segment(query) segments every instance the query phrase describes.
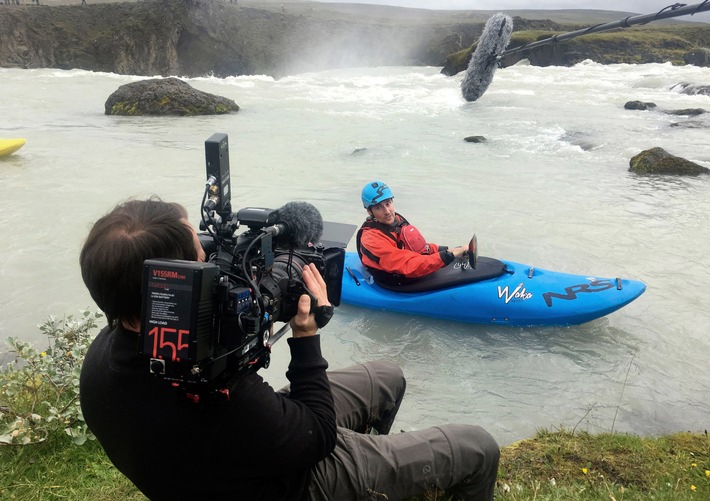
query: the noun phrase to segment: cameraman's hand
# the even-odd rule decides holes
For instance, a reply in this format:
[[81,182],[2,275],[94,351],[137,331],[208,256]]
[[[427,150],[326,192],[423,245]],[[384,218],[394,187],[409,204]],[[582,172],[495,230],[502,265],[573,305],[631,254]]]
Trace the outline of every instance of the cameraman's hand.
[[[308,294],[304,294],[299,298],[297,314],[291,319],[290,323],[292,330],[292,334],[294,338],[315,335],[318,328],[316,324],[315,317],[311,311],[311,299]],[[327,290],[325,282],[314,264],[310,263],[302,269],[303,280],[307,288],[310,292],[317,300],[319,306],[326,306],[330,305],[327,295]]]

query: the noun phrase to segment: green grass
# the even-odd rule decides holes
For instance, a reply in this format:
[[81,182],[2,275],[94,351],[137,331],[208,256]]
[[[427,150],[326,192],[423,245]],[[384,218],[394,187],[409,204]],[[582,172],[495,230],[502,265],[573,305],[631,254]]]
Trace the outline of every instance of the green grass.
[[519,500],[657,500],[661,501],[710,499],[710,440],[707,434],[680,433],[656,438],[642,437],[624,434],[599,434],[541,431],[533,439],[521,441],[502,450],[498,485],[505,494],[498,497]]
[[[655,438],[621,434],[594,435],[564,431],[539,431],[535,437],[515,443],[502,449],[496,498],[522,501],[565,500],[641,500],[674,501],[710,499],[710,439],[707,434],[682,433]],[[68,437],[55,436],[46,442],[29,446],[0,446],[0,499],[31,501],[62,499],[96,501],[111,500],[144,501],[144,497],[111,464],[95,440],[80,446],[72,444]],[[447,497],[433,494],[420,499],[445,501]]]
[[[619,63],[636,64],[669,61],[674,64],[680,65],[684,64],[683,56],[698,47],[695,42],[685,38],[686,33],[682,30],[647,28],[643,29],[622,30],[591,34],[582,36],[556,44],[556,50],[567,52],[581,52],[587,58],[603,64]],[[538,40],[549,38],[557,33],[551,32],[521,32],[509,46],[513,47]]]
[[[684,57],[688,52],[710,45],[710,28],[691,25],[649,25],[585,35],[553,44],[542,45],[531,51],[523,51],[510,55],[503,59],[504,66],[511,65],[521,59],[532,57],[533,51],[539,54],[548,54],[548,64],[574,64],[587,58],[601,64],[613,64],[617,63],[640,64],[655,62],[670,62],[676,65],[685,65]],[[526,30],[513,32],[510,42],[507,49],[511,50],[522,45],[548,39],[557,34],[568,33],[564,31]],[[467,67],[470,55],[476,48],[477,42],[470,47],[449,55],[447,59],[447,68],[463,72]],[[589,25],[570,29],[571,32]]]
[[68,437],[53,437],[46,442],[27,446],[0,446],[0,499],[5,500],[38,501],[56,500],[89,501],[143,501],[147,499],[134,487],[132,483],[113,467],[100,446],[96,441],[90,441],[81,446],[73,444]]

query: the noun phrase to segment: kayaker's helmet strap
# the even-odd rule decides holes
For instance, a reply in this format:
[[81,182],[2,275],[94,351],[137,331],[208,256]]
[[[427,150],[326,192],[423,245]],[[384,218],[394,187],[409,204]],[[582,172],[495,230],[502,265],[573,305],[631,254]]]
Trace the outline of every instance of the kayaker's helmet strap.
[[369,183],[363,188],[361,196],[364,208],[368,209],[368,208],[381,202],[387,199],[393,198],[393,194],[389,188],[385,183],[378,181],[374,181]]

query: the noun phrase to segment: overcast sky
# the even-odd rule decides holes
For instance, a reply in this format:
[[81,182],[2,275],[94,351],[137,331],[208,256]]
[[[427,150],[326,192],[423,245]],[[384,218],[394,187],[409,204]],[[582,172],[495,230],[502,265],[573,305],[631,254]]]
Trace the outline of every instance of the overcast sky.
[[[497,10],[501,11],[519,9],[587,9],[621,11],[639,14],[647,14],[658,11],[677,2],[650,0],[322,0],[324,1],[342,3],[357,3],[378,4],[439,10]],[[705,11],[700,18],[696,15],[692,16],[682,16],[683,20],[702,21],[707,21],[710,15]],[[703,0],[691,0],[683,3],[690,5],[700,4]]]
[[[677,2],[668,2],[652,0],[523,0],[322,0],[324,1],[342,3],[359,3],[393,5],[399,6],[440,10],[450,9],[459,10],[539,9],[585,9],[608,10],[631,12],[643,14],[658,10]],[[702,1],[691,1],[687,5],[697,4]]]

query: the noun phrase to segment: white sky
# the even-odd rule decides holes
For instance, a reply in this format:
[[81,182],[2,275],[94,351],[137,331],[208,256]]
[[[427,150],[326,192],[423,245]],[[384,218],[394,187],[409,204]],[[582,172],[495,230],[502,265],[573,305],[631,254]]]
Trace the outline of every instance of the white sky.
[[[438,10],[491,10],[500,11],[520,9],[586,9],[620,11],[638,14],[650,14],[678,2],[666,0],[546,0],[321,0],[326,2],[341,3],[359,3],[387,5]],[[710,18],[710,14],[706,11],[692,16],[681,16],[680,19],[691,21],[706,21]],[[702,3],[702,0],[690,0],[681,3],[689,5],[696,5]]]
[[[438,10],[494,10],[517,9],[588,9],[622,11],[643,14],[654,12],[676,3],[672,1],[644,0],[593,0],[581,1],[575,0],[430,0],[322,0],[327,2],[342,3],[359,3],[391,5],[415,8],[424,8]],[[700,4],[702,0],[692,0],[684,3],[689,5]]]

